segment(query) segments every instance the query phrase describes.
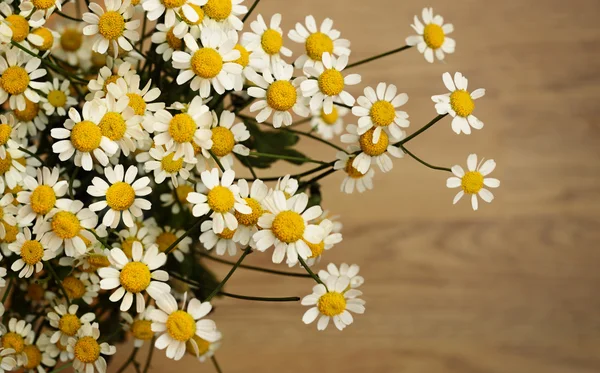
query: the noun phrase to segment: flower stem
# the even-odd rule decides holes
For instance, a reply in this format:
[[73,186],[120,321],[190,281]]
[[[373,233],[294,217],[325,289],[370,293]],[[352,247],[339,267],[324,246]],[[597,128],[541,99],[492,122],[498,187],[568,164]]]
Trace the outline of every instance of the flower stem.
[[386,52],[357,62],[347,65],[346,68],[347,69],[361,65],[381,58],[400,52],[405,50],[411,48],[411,46],[405,45],[405,46]]
[[398,146],[410,156],[417,161],[425,166],[435,170],[440,170],[444,171],[451,172],[450,168],[435,166],[428,163],[419,158],[415,155],[412,153],[402,145]]
[[353,108],[352,106],[337,102],[333,102],[334,105],[346,108],[351,110]]
[[62,365],[62,366],[51,371],[48,373],[57,373],[68,368],[72,366],[73,362],[74,361],[72,361]]
[[50,262],[51,261],[46,261],[46,266],[48,269],[55,282],[63,294],[66,300],[68,306],[70,306],[70,300],[68,295],[62,284],[58,275],[53,267]]
[[39,156],[25,148],[21,147],[20,147],[17,149],[33,157],[39,161],[42,165],[45,165],[45,163]]
[[288,302],[299,301],[301,297],[260,297],[240,295],[226,292],[220,290],[219,294],[229,297],[238,299],[255,301],[272,302]]
[[175,241],[164,251],[165,255],[167,255],[172,251],[173,251],[178,244],[185,238],[191,234],[194,229],[204,221],[207,220],[212,212],[212,210],[209,210],[206,215],[200,217],[186,232]]
[[5,290],[4,294],[2,298],[2,302],[3,304],[6,300],[11,290],[13,283],[12,277],[11,279],[9,279],[8,285]]
[[95,231],[91,229],[87,229],[88,231],[92,233],[95,237],[105,248],[110,250],[111,248],[103,239],[99,237]]
[[87,81],[81,78],[74,76],[70,74],[65,70],[43,58],[41,58],[36,54],[15,41],[11,41],[11,44],[22,50],[28,54],[36,58],[39,58],[42,63],[57,72],[66,77],[70,80],[72,79],[77,81],[81,84],[87,85]]
[[331,168],[331,169],[317,176],[316,176],[309,180],[305,182],[301,183],[301,184],[298,189],[302,189],[309,185],[310,185],[327,176],[335,172],[336,170],[333,168]]
[[218,373],[222,373],[222,371],[214,355],[212,357],[211,355],[211,360],[214,366]]
[[325,285],[322,281],[310,268],[306,263],[303,258],[302,259],[299,255],[298,258],[301,264],[307,272],[317,283]]
[[150,348],[147,357],[143,373],[147,373],[150,367],[150,366],[155,348],[156,334],[152,339],[150,343]]
[[243,16],[242,22],[245,22],[249,17],[256,7],[260,1],[261,0],[255,0],[253,4],[248,11],[244,17]]
[[119,369],[117,372],[117,373],[121,373],[133,362],[134,362],[135,357],[137,354],[139,350],[139,348],[137,347],[135,347],[132,352],[128,359],[125,362]]
[[[241,268],[273,274],[292,277],[301,277],[306,278],[311,277],[309,274],[301,273],[288,272],[259,267],[255,266],[240,264],[239,267]],[[210,260],[224,264],[233,265],[236,263],[224,259],[218,258],[202,252],[198,251],[198,254]]]
[[222,172],[225,172],[225,170],[222,164],[218,158],[212,151],[213,150],[208,150],[208,151],[211,156],[215,161]]
[[249,156],[250,156],[279,159],[297,161],[307,163],[328,164],[328,163],[323,161],[315,160],[308,158],[296,157],[276,154],[272,154],[256,152],[250,152]]
[[237,269],[245,258],[246,256],[252,252],[252,249],[248,246],[244,251],[243,253],[226,276],[216,287],[210,295],[204,300],[205,302],[209,301],[216,295],[221,291],[221,289]]
[[402,140],[392,145],[396,146],[399,146],[404,144],[408,142],[422,133],[428,129],[436,123],[443,118],[449,114],[441,114],[437,116],[424,126],[418,130],[414,133]]

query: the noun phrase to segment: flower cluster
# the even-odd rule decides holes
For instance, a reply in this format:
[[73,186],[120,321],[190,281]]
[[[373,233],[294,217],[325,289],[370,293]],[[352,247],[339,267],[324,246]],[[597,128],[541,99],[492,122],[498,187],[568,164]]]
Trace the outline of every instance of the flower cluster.
[[[319,24],[311,15],[285,35],[281,27],[282,16],[251,16],[258,0],[249,9],[243,0],[93,0],[70,10],[62,0],[11,0],[0,3],[0,192],[0,285],[4,290],[0,311],[0,372],[18,369],[43,373],[58,364],[71,365],[78,372],[107,372],[106,356],[116,354],[115,344],[131,337],[135,348],[127,364],[139,364],[135,359],[138,349],[147,342],[177,361],[187,353],[202,361],[212,359],[222,340],[211,302],[219,295],[245,300],[299,302],[308,308],[301,320],[325,330],[331,321],[341,331],[366,309],[360,288],[364,281],[356,264],[328,264],[325,269],[317,270],[323,256],[343,241],[339,219],[321,208],[320,179],[343,170],[342,193],[372,190],[374,173],[392,171],[394,159],[407,155],[430,168],[453,173],[446,186],[460,189],[453,202],[467,195],[476,210],[479,198],[490,203],[499,181],[487,176],[496,168],[493,160],[479,161],[475,154],[468,155],[467,169],[432,166],[409,151],[405,144],[448,115],[452,116],[451,129],[457,134],[468,134],[484,125],[474,114],[475,100],[485,95],[485,89],[468,90],[468,80],[460,73],[442,75],[448,93],[431,97],[438,116],[408,137],[409,116],[403,109],[409,98],[390,82],[362,88],[362,96],[354,91],[362,76],[349,70],[365,63],[416,46],[429,63],[454,52],[456,42],[448,36],[454,29],[428,7],[412,26],[418,35],[406,38],[407,46],[351,64],[351,45],[327,18]],[[262,298],[224,292],[224,285],[236,270],[243,268],[283,276],[307,277],[316,283],[306,297]],[[332,147],[332,161],[315,160],[301,153],[295,146],[301,138],[319,141]],[[315,163],[316,167],[300,173],[260,178],[260,172],[279,160],[296,164]],[[251,252],[270,252],[273,264],[287,264],[285,271],[242,264]],[[232,265],[229,275],[218,281],[200,257]],[[285,36],[303,49],[295,58]],[[309,132],[295,128],[310,122]]]

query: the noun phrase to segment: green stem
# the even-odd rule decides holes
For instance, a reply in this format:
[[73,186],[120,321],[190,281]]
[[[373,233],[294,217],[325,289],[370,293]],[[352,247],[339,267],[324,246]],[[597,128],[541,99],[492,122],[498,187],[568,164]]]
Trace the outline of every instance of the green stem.
[[337,102],[333,102],[334,105],[346,108],[351,110],[353,108],[352,106]]
[[209,210],[206,215],[200,217],[186,232],[169,246],[164,252],[167,255],[176,248],[177,245],[185,238],[191,234],[193,230],[194,230],[204,221],[208,219],[212,212],[212,210]]
[[50,262],[51,261],[46,261],[45,264],[54,280],[57,285],[63,294],[66,300],[68,306],[70,306],[70,300],[68,295],[62,284],[58,275],[53,267]]
[[397,146],[399,146],[404,144],[408,142],[422,133],[428,129],[436,123],[443,118],[449,114],[442,114],[437,116],[424,126],[418,130],[414,133],[402,140],[392,145]]
[[99,237],[95,231],[91,229],[87,229],[88,231],[92,233],[95,237],[105,248],[110,250],[112,248],[100,237]]
[[252,175],[255,180],[258,179],[257,175],[255,172],[255,171],[250,162],[247,158],[243,158],[243,162],[241,163],[244,163],[250,171]]
[[132,352],[128,359],[125,362],[119,369],[117,372],[118,373],[122,373],[134,360],[139,350],[139,348],[135,347]]
[[435,166],[428,163],[419,158],[415,155],[412,153],[402,145],[398,146],[406,153],[414,159],[425,166],[435,170],[440,170],[444,171],[451,172],[450,168]]
[[245,22],[249,17],[256,7],[260,1],[261,0],[255,0],[253,4],[248,11],[244,17],[243,16],[242,22]]
[[212,151],[213,150],[208,150],[208,151],[211,156],[215,161],[222,172],[225,172],[225,170],[222,164],[218,158]]
[[[259,267],[255,266],[240,264],[239,267],[241,268],[267,273],[285,276],[294,277],[299,277],[308,278],[312,276],[304,273],[298,273],[288,272]],[[218,258],[202,252],[198,252],[198,254],[210,260],[224,264],[235,265],[235,263],[224,259]]]
[[238,299],[255,301],[272,302],[287,302],[298,301],[302,298],[298,297],[260,297],[240,295],[226,292],[220,290],[219,294],[229,297]]
[[211,360],[214,366],[218,373],[222,373],[222,371],[214,355],[212,357],[211,355]]
[[83,20],[78,18],[73,17],[61,12],[62,11],[56,10],[53,12],[64,18],[74,21],[79,22],[83,22]]
[[143,373],[147,373],[150,367],[150,366],[152,359],[154,350],[156,349],[154,345],[156,340],[156,336],[153,336],[150,345],[149,353],[148,353]]
[[400,52],[405,50],[411,48],[411,46],[405,45],[405,46],[386,52],[357,62],[347,65],[346,68],[347,69],[361,65],[381,58]]
[[72,361],[62,365],[62,366],[51,371],[48,373],[57,373],[72,366],[73,362],[74,361]]
[[210,295],[204,300],[205,302],[209,301],[216,295],[221,291],[221,289],[237,269],[245,258],[246,256],[252,252],[252,249],[248,246],[244,251],[243,253],[226,276],[216,287]]
[[250,152],[249,156],[250,156],[279,159],[285,160],[289,160],[307,163],[328,164],[328,163],[323,161],[315,160],[308,158],[297,157],[281,155],[256,152]]
[[303,189],[307,186],[312,184],[333,173],[337,171],[333,168],[331,168],[331,169],[319,175],[318,175],[307,181],[300,184],[299,189]]
[[325,285],[322,281],[310,268],[303,259],[299,256],[298,257],[298,258],[301,264],[307,272],[317,283]]
[[45,165],[45,162],[36,154],[32,152],[25,148],[21,147],[20,147],[17,149],[33,157],[39,161],[42,165]]
[[65,70],[43,58],[41,58],[36,54],[15,41],[11,41],[11,44],[22,50],[28,54],[36,58],[40,59],[41,63],[59,73],[63,75],[68,79],[78,80],[82,84],[87,85],[87,81],[78,77],[74,76],[70,74]]
[[6,300],[11,290],[13,283],[13,279],[11,278],[10,277],[8,285],[5,290],[5,292],[2,298],[2,302],[3,304]]
[[299,126],[300,125],[311,121],[313,119],[310,117],[308,117],[293,123],[289,126],[288,125],[288,130],[291,127]]

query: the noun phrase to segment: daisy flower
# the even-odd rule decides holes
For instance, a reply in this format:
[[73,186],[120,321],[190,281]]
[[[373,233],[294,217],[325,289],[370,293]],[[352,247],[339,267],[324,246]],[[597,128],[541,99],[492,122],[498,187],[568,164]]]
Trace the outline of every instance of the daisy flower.
[[168,184],[170,189],[169,193],[164,193],[160,195],[160,199],[162,207],[167,207],[171,206],[171,212],[174,214],[179,214],[182,209],[187,210],[189,209],[190,205],[187,201],[187,195],[194,191],[194,186],[183,182],[178,182],[178,186],[174,187],[172,184]]
[[152,321],[150,318],[150,313],[156,308],[150,304],[145,310],[137,315],[134,319],[129,313],[123,312],[121,313],[121,317],[125,320],[126,324],[124,329],[131,331],[134,338],[134,347],[138,348],[142,347],[145,342],[151,341],[154,336],[154,333],[151,328]]
[[242,74],[242,67],[233,61],[240,59],[240,52],[234,48],[236,44],[234,40],[230,38],[220,30],[207,27],[202,32],[200,36],[202,48],[191,34],[185,35],[184,40],[186,46],[191,52],[179,51],[174,51],[172,56],[173,67],[180,70],[176,80],[177,84],[181,85],[191,80],[190,87],[193,91],[198,91],[202,98],[208,98],[212,87],[216,93],[221,94],[234,88],[234,76]]
[[308,244],[317,244],[323,240],[324,232],[320,226],[307,223],[320,216],[322,212],[320,206],[313,206],[307,209],[308,195],[301,193],[287,199],[283,192],[276,190],[262,202],[267,211],[258,219],[258,224],[262,229],[252,235],[258,250],[263,252],[271,246],[275,247],[272,258],[273,263],[281,263],[287,252],[287,262],[295,265],[298,261],[298,256],[305,260],[311,256],[312,252]]
[[[5,223],[7,222],[1,221],[2,229],[6,232],[4,238],[0,240],[0,247],[1,253],[5,256],[9,256],[13,253],[8,248],[8,246],[16,241],[16,237],[20,230],[16,225],[12,225]],[[6,268],[0,266],[0,288],[4,287],[6,284],[4,277],[6,276],[7,272]]]
[[66,193],[68,189],[68,182],[64,180],[59,181],[59,169],[55,167],[51,169],[44,167],[37,170],[37,180],[30,176],[26,176],[23,181],[24,189],[18,193],[17,201],[22,205],[19,209],[18,214],[19,224],[24,226],[30,224],[33,220],[37,220],[33,229],[36,233],[45,216],[56,206],[57,198],[63,197]]
[[32,373],[46,373],[47,369],[56,365],[56,360],[52,358],[49,350],[50,342],[48,336],[45,334],[40,334],[35,343],[27,344],[24,348],[24,354],[26,357],[26,361],[22,366],[25,372]]
[[40,58],[31,57],[15,47],[5,50],[4,56],[0,55],[0,104],[9,101],[9,105],[11,109],[26,110],[26,103],[25,98],[29,99],[32,103],[36,103],[40,101],[40,95],[34,90],[41,90],[45,86],[46,82],[36,82],[35,80],[46,75],[46,70],[37,68],[42,64]]
[[[121,60],[114,60],[113,62],[108,61],[107,65],[102,65],[98,72],[96,78],[89,81],[88,88],[90,92],[86,97],[87,100],[91,100],[94,98],[103,98],[108,92],[108,86],[113,83],[117,82],[119,78],[124,78],[132,73],[132,64]],[[115,95],[116,97],[120,97],[120,95]]]
[[235,211],[244,214],[248,214],[252,213],[252,209],[245,200],[240,197],[238,185],[233,184],[235,173],[233,170],[226,170],[220,180],[218,168],[214,168],[210,171],[205,171],[201,173],[201,180],[209,192],[203,193],[193,192],[188,194],[187,200],[194,205],[192,212],[193,216],[200,217],[212,211],[211,216],[213,220],[213,230],[215,234],[222,233],[226,227],[232,231],[238,228],[238,222],[233,213]]
[[22,123],[15,121],[15,116],[9,112],[5,114],[0,114],[0,159],[6,159],[6,151],[7,147],[18,148],[19,144],[15,140],[17,137],[18,132],[17,130]]
[[204,18],[204,12],[200,6],[193,4],[189,4],[197,16],[193,20],[187,18],[183,13],[181,8],[179,12],[180,17],[177,17],[174,23],[165,22],[165,27],[167,24],[171,26],[172,32],[177,38],[181,39],[187,34],[191,34],[195,38],[199,39],[201,31],[204,28],[205,24],[203,24]]
[[217,342],[221,337],[221,333],[217,330],[215,322],[204,318],[212,309],[211,303],[207,302],[203,303],[194,298],[190,300],[186,310],[184,311],[186,301],[184,297],[181,311],[174,297],[170,293],[166,293],[156,300],[157,309],[153,310],[150,314],[152,331],[160,334],[155,343],[155,347],[162,350],[166,348],[166,357],[176,360],[180,360],[186,350],[186,343],[189,342],[197,354],[200,352],[196,340],[192,337],[197,336],[209,342]]
[[313,287],[313,293],[303,298],[301,304],[307,306],[313,306],[303,314],[302,321],[306,324],[310,324],[319,317],[317,325],[317,330],[325,330],[332,318],[337,329],[342,330],[353,322],[353,317],[349,311],[359,314],[365,313],[364,301],[358,298],[363,293],[355,289],[349,289],[350,279],[346,276],[330,276],[324,284],[319,284]]
[[98,124],[103,136],[118,144],[121,151],[126,156],[137,149],[137,140],[141,140],[145,135],[141,126],[142,117],[136,114],[133,108],[129,106],[130,98],[126,95],[121,95],[118,98],[109,93],[103,99],[97,99],[98,105],[104,106],[106,110]]
[[195,342],[196,348],[190,340],[186,344],[186,352],[191,355],[197,357],[197,360],[202,363],[213,356],[215,351],[220,347],[221,342],[220,338],[216,341],[210,342],[196,335],[194,335],[191,340]]
[[431,96],[438,114],[449,114],[453,117],[452,124],[452,129],[457,134],[464,133],[468,135],[471,133],[471,126],[475,129],[482,129],[485,124],[472,114],[474,110],[475,106],[474,100],[485,96],[485,89],[480,88],[475,90],[471,93],[467,90],[468,86],[468,80],[460,72],[456,72],[453,80],[449,72],[445,72],[442,77],[444,84],[451,93],[441,95]]
[[116,228],[121,220],[121,216],[124,223],[128,228],[134,225],[133,217],[139,217],[143,214],[142,210],[150,210],[151,204],[148,200],[136,197],[148,196],[153,190],[149,187],[150,179],[146,176],[135,180],[139,170],[134,166],[130,166],[125,174],[123,165],[119,164],[113,168],[108,166],[104,170],[106,178],[110,184],[98,177],[94,177],[92,181],[92,185],[88,186],[87,193],[95,197],[105,197],[105,200],[94,203],[90,205],[90,210],[95,211],[103,210],[108,207],[108,210],[104,216],[102,223],[107,227]]
[[453,201],[454,205],[466,194],[471,196],[471,202],[473,210],[478,210],[478,202],[477,195],[486,202],[490,203],[494,198],[493,193],[484,187],[495,188],[499,187],[500,183],[498,179],[486,177],[495,169],[496,165],[495,161],[490,159],[484,162],[483,158],[478,165],[476,154],[470,154],[467,159],[467,172],[459,165],[453,166],[451,170],[454,176],[447,179],[447,188],[456,188],[460,187],[461,189],[456,195]]
[[37,135],[38,131],[42,131],[45,130],[48,123],[48,119],[41,107],[39,103],[33,102],[27,98],[25,98],[25,109],[21,110],[17,109],[14,110],[14,115],[20,123],[18,134],[19,137],[24,137],[28,134],[33,137]]
[[57,329],[50,337],[50,342],[53,343],[59,342],[64,345],[67,345],[68,339],[75,336],[83,324],[90,323],[95,320],[95,314],[92,312],[87,313],[79,317],[77,313],[79,306],[75,304],[70,305],[68,308],[64,304],[60,304],[53,307],[53,311],[49,312],[47,316],[50,326]]
[[392,137],[399,138],[404,135],[403,128],[409,127],[408,115],[406,112],[397,110],[408,101],[408,95],[404,93],[397,94],[397,87],[392,84],[379,83],[376,90],[371,87],[364,88],[364,96],[360,96],[357,100],[358,106],[352,107],[352,113],[359,118],[358,123],[358,132],[360,136],[372,128],[376,128],[372,137],[375,144],[378,141],[382,130],[386,130]]
[[277,64],[273,69],[273,76],[268,69],[262,75],[254,74],[248,78],[258,86],[248,88],[248,95],[260,99],[250,106],[250,112],[260,111],[256,117],[257,122],[261,123],[266,121],[274,111],[273,127],[278,128],[282,125],[288,126],[292,124],[292,117],[290,110],[302,117],[306,117],[311,113],[307,107],[300,88],[301,84],[306,78],[301,77],[291,80],[294,72],[294,67],[286,64]]
[[137,225],[139,224],[134,224],[131,228],[124,229],[117,233],[119,242],[115,243],[115,247],[120,248],[128,258],[132,258],[132,250],[134,242],[139,242],[142,246],[143,249],[149,248],[153,244],[155,243],[159,228],[145,224]]
[[244,199],[246,203],[252,210],[250,214],[243,214],[236,211],[234,213],[235,217],[238,222],[238,227],[234,233],[233,240],[245,246],[249,244],[254,233],[258,232],[258,221],[265,211],[263,209],[262,204],[264,200],[268,195],[269,189],[261,180],[255,180],[250,187],[245,179],[240,179],[238,182],[240,197]]
[[42,17],[47,18],[51,16],[55,9],[62,10],[62,0],[28,0],[21,3],[20,8],[27,16],[35,11],[36,13],[40,12]]
[[83,25],[79,23],[65,23],[61,22],[57,26],[58,39],[57,46],[52,52],[55,56],[73,66],[79,66],[81,62],[89,59],[90,55],[89,51],[83,47],[86,38],[83,34]]
[[[32,325],[24,320],[18,320],[15,318],[11,318],[8,323],[8,330],[4,325],[0,330],[0,340],[3,348],[7,350],[12,350],[14,355],[12,356],[16,361],[19,366],[26,362],[26,357],[24,353],[24,349],[25,345],[32,342],[34,338],[34,332],[32,329]],[[9,354],[5,353],[4,355],[0,354],[0,356],[5,356]]]
[[157,270],[166,263],[167,258],[164,253],[160,253],[157,246],[153,245],[145,251],[139,242],[134,242],[132,248],[132,256],[131,261],[120,248],[111,249],[108,258],[112,266],[98,269],[98,273],[101,278],[100,285],[101,289],[108,290],[116,289],[110,296],[111,302],[117,302],[123,299],[119,310],[124,311],[130,310],[135,296],[136,310],[139,313],[144,311],[145,307],[144,290],[152,298],[156,300],[161,294],[170,292],[170,286],[163,281],[168,281],[169,275],[165,270]]
[[100,332],[97,323],[90,324],[86,322],[78,331],[76,337],[69,338],[67,348],[71,360],[73,360],[73,367],[78,372],[93,373],[95,369],[100,373],[105,373],[107,368],[107,363],[102,355],[112,355],[116,352],[116,348],[105,342],[101,343],[97,341],[100,336]]
[[15,144],[8,143],[8,148],[5,149],[5,157],[0,159],[0,190],[4,190],[5,186],[12,189],[22,180],[23,174],[27,169],[18,161],[25,157],[25,154],[16,147],[20,144],[14,143]]
[[9,249],[21,258],[17,260],[12,264],[11,269],[16,272],[19,272],[19,278],[29,278],[34,272],[37,273],[41,271],[43,267],[42,261],[48,260],[54,257],[56,253],[40,244],[39,239],[32,239],[31,231],[26,227],[23,232],[18,234],[15,242],[9,245]]
[[359,266],[355,264],[349,265],[345,263],[342,263],[339,268],[335,264],[331,263],[327,265],[326,270],[320,270],[318,273],[319,278],[324,282],[327,282],[327,279],[332,276],[334,277],[345,276],[350,279],[350,288],[357,288],[361,286],[364,282],[364,278],[358,274],[360,270]]
[[66,277],[62,281],[62,285],[66,292],[71,302],[76,301],[80,299],[89,305],[98,297],[98,291],[100,290],[100,286],[96,283],[93,283],[90,278],[86,279],[82,277],[82,274],[78,273],[74,275],[70,275]]
[[234,49],[240,52],[240,57],[232,62],[236,63],[242,67],[242,74],[233,76],[234,80],[234,91],[239,92],[245,90],[244,85],[250,77],[255,76],[257,71],[264,71],[268,64],[268,60],[266,58],[256,51],[249,51],[247,48],[249,42],[242,39],[241,42],[237,31],[231,30],[228,33],[229,37],[236,42]]
[[349,153],[360,152],[352,161],[352,166],[359,172],[365,174],[370,168],[372,163],[376,163],[383,172],[388,172],[394,167],[388,153],[394,157],[398,158],[402,158],[404,154],[401,149],[392,144],[404,137],[396,138],[388,134],[384,131],[378,131],[380,132],[378,141],[374,141],[376,128],[372,128],[361,135],[358,132],[358,127],[352,123],[346,127],[347,133],[341,136],[342,143],[352,144],[348,147]]
[[133,49],[131,42],[137,42],[140,37],[137,30],[140,25],[140,20],[132,20],[134,13],[134,8],[131,4],[130,0],[104,0],[106,12],[98,4],[93,2],[89,4],[89,8],[94,13],[83,13],[83,20],[90,25],[84,26],[83,33],[91,37],[95,35],[93,43],[93,50],[98,53],[105,54],[110,46],[114,52],[114,57],[117,58],[120,46],[124,51],[132,51]]
[[64,123],[64,128],[52,128],[51,135],[54,139],[59,140],[52,145],[53,152],[59,154],[60,161],[66,161],[75,155],[74,160],[75,165],[82,168],[87,171],[91,171],[95,159],[103,166],[107,165],[109,161],[108,156],[112,156],[119,149],[118,144],[103,135],[99,124],[101,120],[106,112],[106,107],[99,105],[95,102],[87,102],[83,105],[83,118],[75,108],[70,108],[69,113],[69,118]]
[[11,356],[15,353],[15,349],[0,347],[0,373],[9,372],[15,370],[16,366],[17,366],[17,362],[13,356]]
[[170,151],[168,153],[162,145],[158,145],[150,149],[148,153],[142,153],[136,156],[136,161],[144,163],[144,169],[146,173],[154,172],[154,179],[157,184],[163,183],[166,178],[169,177],[174,186],[177,187],[179,182],[178,179],[188,180],[190,172],[194,167],[194,163],[185,162],[183,157],[175,160],[174,159],[175,152]]
[[213,145],[210,149],[215,156],[219,157],[221,162],[225,169],[231,169],[233,166],[234,157],[232,153],[238,154],[242,156],[248,156],[250,151],[246,146],[239,143],[250,138],[250,133],[243,122],[238,123],[234,125],[236,115],[231,111],[223,110],[218,121],[214,121],[211,128]]
[[298,43],[304,44],[305,49],[305,53],[296,59],[294,65],[301,70],[305,67],[322,66],[322,57],[325,52],[338,57],[343,55],[350,56],[350,42],[345,39],[340,39],[340,32],[332,28],[333,24],[332,20],[328,18],[324,20],[319,29],[313,16],[309,15],[305,20],[306,28],[302,23],[297,23],[294,29],[289,31],[288,37]]
[[[324,233],[323,239],[317,244],[307,243],[311,251],[312,255],[308,257],[306,263],[310,266],[312,266],[320,260],[322,255],[325,250],[330,250],[334,245],[339,243],[342,241],[342,237],[341,233],[334,232],[334,223],[327,219],[323,219],[318,225],[323,229]],[[289,265],[293,266],[294,264]]]
[[59,36],[56,32],[48,28],[44,27],[40,27],[33,30],[30,35],[29,39],[31,43],[35,48],[32,48],[34,52],[44,52],[43,55],[46,56],[51,52],[57,44],[57,41]]
[[18,223],[14,216],[17,214],[17,207],[13,203],[14,198],[12,194],[4,194],[0,200],[0,224],[0,239],[5,239],[7,234],[6,225],[14,226]]
[[152,43],[158,44],[155,49],[156,53],[162,55],[163,61],[170,61],[174,51],[179,51],[183,49],[183,37],[185,34],[180,36],[176,36],[174,32],[174,26],[168,27],[164,23],[160,23],[156,25],[156,32],[154,32],[151,38]]
[[144,117],[159,110],[165,109],[165,102],[155,102],[159,97],[161,93],[160,89],[156,87],[152,88],[152,82],[151,78],[143,88],[140,88],[140,76],[130,71],[126,73],[124,78],[119,78],[113,83],[107,85],[107,90],[118,100],[123,96],[129,97],[128,106],[131,107],[136,115]]
[[432,8],[424,8],[422,12],[423,23],[419,20],[418,16],[414,16],[414,22],[411,26],[418,34],[406,38],[407,45],[412,46],[416,45],[419,52],[424,54],[425,59],[430,63],[434,63],[434,53],[438,60],[443,60],[446,54],[454,53],[456,44],[454,39],[446,36],[453,32],[454,28],[452,24],[444,24],[442,16],[438,15],[434,16]]
[[199,8],[206,4],[207,0],[142,0],[142,7],[147,13],[147,18],[152,21],[156,20],[165,13],[165,24],[172,25],[177,21],[177,17],[184,17],[192,22],[201,21],[200,17],[195,7]]
[[341,135],[344,129],[344,122],[343,118],[351,111],[346,108],[334,105],[330,114],[325,114],[322,107],[312,111],[312,115],[311,124],[312,128],[316,129],[317,134],[324,139],[329,140],[337,136]]
[[[25,5],[25,9],[19,9],[20,13],[15,13],[12,6],[11,6],[5,1],[0,4],[0,23],[8,25],[11,31],[10,34],[11,41],[19,43],[26,47],[30,46],[28,42],[35,41],[39,42],[40,40],[39,36],[32,35],[30,31],[43,25],[46,21],[42,12],[38,12],[31,14],[32,7]],[[4,35],[9,36],[4,29]]]
[[354,105],[355,101],[354,97],[343,89],[348,85],[355,85],[361,82],[361,78],[359,74],[351,74],[344,77],[341,73],[348,63],[348,55],[343,55],[338,58],[331,56],[328,52],[324,52],[322,58],[322,64],[314,66],[305,66],[304,71],[311,79],[304,80],[301,85],[301,89],[304,97],[310,98],[310,107],[313,111],[323,107],[324,114],[331,114],[333,110],[333,102],[341,102],[349,106]]
[[[156,237],[155,242],[160,252],[164,252],[177,240],[185,234],[185,230],[177,230],[168,226],[163,227],[165,228],[158,228]],[[188,254],[192,243],[191,237],[184,237],[170,253],[174,256],[177,261],[183,262],[184,258],[184,254]]]
[[286,198],[290,198],[291,196],[295,195],[299,187],[299,183],[295,178],[291,178],[291,175],[288,174],[278,180],[274,190],[278,190],[283,192]]
[[357,170],[353,165],[353,163],[356,157],[352,156],[345,152],[336,152],[337,160],[334,165],[334,170],[344,170],[346,176],[342,182],[340,189],[343,193],[352,194],[356,188],[359,193],[363,193],[364,191],[373,189],[373,177],[375,172],[372,167],[364,174]]
[[234,239],[236,230],[231,230],[225,227],[222,232],[218,234],[214,233],[213,222],[211,219],[203,222],[201,226],[201,234],[199,238],[205,249],[209,251],[216,247],[216,254],[220,256],[224,255],[226,251],[231,256],[237,255],[237,242],[235,238]]
[[246,14],[248,11],[247,7],[240,4],[245,0],[208,0],[202,9],[203,9],[205,17],[205,21],[212,21],[225,31],[232,29],[239,31],[243,30],[243,23],[240,17]]
[[54,78],[52,82],[46,82],[45,86],[41,89],[45,94],[47,96],[41,96],[41,100],[42,106],[45,111],[46,115],[52,115],[56,113],[60,116],[65,116],[69,108],[78,104],[78,102],[75,98],[71,96],[70,89],[70,81],[66,79],[60,82],[58,78]]
[[252,32],[247,32],[243,34],[242,39],[246,44],[247,49],[264,57],[267,62],[266,68],[271,68],[276,64],[281,63],[282,59],[281,55],[287,57],[291,57],[292,51],[283,45],[283,32],[280,26],[281,22],[281,14],[277,13],[272,16],[268,27],[261,14],[250,25]]

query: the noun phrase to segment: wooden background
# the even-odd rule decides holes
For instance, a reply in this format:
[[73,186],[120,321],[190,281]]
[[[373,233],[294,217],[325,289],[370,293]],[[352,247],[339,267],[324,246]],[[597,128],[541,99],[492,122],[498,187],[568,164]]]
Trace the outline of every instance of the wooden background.
[[[495,175],[503,182],[494,202],[473,213],[467,200],[452,207],[454,192],[445,188],[446,173],[427,169],[410,159],[396,160],[392,173],[376,175],[374,192],[348,196],[337,191],[343,175],[335,175],[324,181],[325,207],[342,216],[345,241],[325,256],[325,261],[359,263],[366,282],[363,288],[368,310],[342,333],[332,328],[318,333],[315,325],[306,326],[300,321],[305,308],[297,304],[276,304],[218,299],[214,316],[226,339],[217,355],[224,372],[295,372],[552,373],[596,373],[600,371],[600,247],[600,150],[598,116],[600,57],[600,30],[598,26],[600,3],[596,0],[419,1],[415,0],[305,0],[289,1],[263,0],[256,11],[268,16],[281,11],[285,31],[311,13],[318,19],[330,16],[344,37],[352,40],[352,62],[403,45],[413,17],[427,4],[456,27],[457,52],[444,63],[429,64],[413,49],[356,69],[363,77],[362,87],[383,81],[395,84],[411,97],[407,106],[413,132],[436,115],[429,96],[445,92],[440,75],[446,71],[461,71],[470,79],[470,88],[486,87],[487,95],[477,103],[476,115],[486,123],[484,129],[471,135],[453,135],[448,118],[411,143],[409,149],[434,164],[448,166],[464,163],[471,152],[497,160]],[[259,296],[304,296],[310,292],[311,280],[278,277],[238,270],[227,285],[229,292]],[[200,365],[189,357],[175,364],[157,353],[152,372],[176,369],[197,372],[214,372],[210,363]],[[314,158],[330,160],[335,155],[327,148],[303,139],[303,147]],[[268,265],[271,256],[257,253],[247,259],[252,264]],[[221,276],[229,267],[210,263]],[[128,353],[124,348],[112,371]]]

